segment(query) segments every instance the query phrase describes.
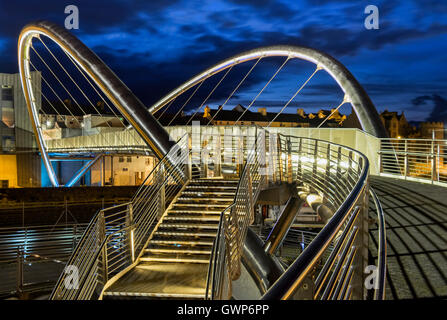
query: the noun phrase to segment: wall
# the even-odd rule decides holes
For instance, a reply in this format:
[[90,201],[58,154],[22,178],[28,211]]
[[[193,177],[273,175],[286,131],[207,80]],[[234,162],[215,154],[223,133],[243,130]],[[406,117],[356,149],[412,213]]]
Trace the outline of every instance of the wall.
[[17,187],[17,162],[16,155],[0,155],[0,180],[8,180],[9,182],[9,187]]

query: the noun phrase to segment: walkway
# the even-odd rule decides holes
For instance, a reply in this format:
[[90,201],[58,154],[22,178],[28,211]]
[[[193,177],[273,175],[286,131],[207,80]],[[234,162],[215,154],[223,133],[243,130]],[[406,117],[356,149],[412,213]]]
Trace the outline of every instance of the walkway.
[[[447,298],[447,188],[396,179],[377,177],[371,177],[370,182],[379,197],[384,210],[387,228],[388,255],[387,288],[386,294],[388,299],[437,298]],[[377,256],[377,224],[370,225],[370,253],[375,260]]]

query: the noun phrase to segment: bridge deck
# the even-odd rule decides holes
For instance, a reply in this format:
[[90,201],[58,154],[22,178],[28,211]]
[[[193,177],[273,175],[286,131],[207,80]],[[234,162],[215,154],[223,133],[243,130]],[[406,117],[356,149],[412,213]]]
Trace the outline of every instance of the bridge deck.
[[[437,298],[447,298],[447,190],[442,187],[395,179],[379,177],[371,177],[371,185],[376,192],[382,204],[385,214],[387,229],[387,253],[388,259],[386,299]],[[372,258],[377,259],[377,224],[370,225],[370,251]]]

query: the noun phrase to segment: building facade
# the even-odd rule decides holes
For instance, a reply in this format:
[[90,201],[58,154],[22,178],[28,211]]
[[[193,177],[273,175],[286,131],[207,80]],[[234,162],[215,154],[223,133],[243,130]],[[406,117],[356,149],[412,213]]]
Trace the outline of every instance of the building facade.
[[[40,158],[37,151],[37,147],[32,128],[31,123],[21,85],[19,74],[10,74],[0,73],[0,187],[28,187],[40,185]],[[36,105],[40,110],[41,104],[41,76],[39,72],[31,72],[31,79],[35,92]]]

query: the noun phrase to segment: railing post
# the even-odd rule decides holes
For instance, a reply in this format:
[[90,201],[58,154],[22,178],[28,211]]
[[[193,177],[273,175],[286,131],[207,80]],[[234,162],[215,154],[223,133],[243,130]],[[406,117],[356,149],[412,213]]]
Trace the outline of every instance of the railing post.
[[298,176],[301,180],[303,178],[302,165],[302,159],[301,161],[302,153],[302,139],[300,136],[299,141],[298,155],[297,172],[297,178],[298,180]]
[[314,151],[313,157],[314,155],[313,161],[312,178],[312,180],[319,179],[315,177],[317,177],[317,173],[318,155],[318,140],[315,140]]
[[133,205],[134,204],[130,203],[127,206],[127,210],[126,223],[128,228],[129,246],[131,260],[132,264],[135,260],[135,252],[134,235],[133,216]]
[[157,171],[158,179],[157,184],[161,184],[161,186],[159,192],[159,207],[158,218],[160,218],[163,214],[165,210],[165,184],[164,182],[165,178],[165,174],[164,165],[160,163],[160,167],[158,173]]
[[254,220],[254,212],[253,193],[253,188],[252,181],[251,168],[250,164],[247,163],[247,179],[248,191],[247,189],[248,195],[250,220],[250,224],[252,224]]
[[244,157],[243,144],[243,140],[239,134],[237,138],[238,140],[237,146],[238,154],[237,160],[238,162],[237,166],[238,170],[238,176],[241,177],[244,165]]
[[222,175],[221,168],[221,156],[222,158],[221,149],[222,143],[220,134],[217,134],[216,137],[217,142],[215,147],[216,153],[214,156],[216,163],[214,164],[215,168],[215,176],[220,176]]
[[192,180],[193,179],[192,172],[192,139],[191,135],[188,134],[188,139],[186,147],[186,152],[188,152],[187,162],[188,160],[187,167],[187,175],[188,179]]
[[287,162],[288,160],[287,169],[287,182],[290,184],[292,184],[293,180],[293,171],[292,156],[291,152],[292,152],[291,148],[291,143],[290,136],[288,136],[287,139]]
[[437,175],[436,170],[436,154],[434,148],[434,140],[432,140],[431,143],[431,156],[432,162],[431,179],[432,185]]
[[[107,248],[107,243],[105,243],[104,246],[101,251],[102,261],[102,266],[101,271],[103,278],[104,285],[107,283],[108,279],[108,269]],[[106,238],[105,221],[104,213],[105,212],[101,211],[99,217],[98,223],[99,231],[98,229],[99,235],[99,245],[103,245],[102,244]]]
[[404,177],[406,181],[408,174],[409,176],[409,158],[408,151],[408,140],[405,139],[404,150]]
[[278,177],[279,175],[279,181],[281,184],[284,180],[284,169],[282,155],[283,155],[282,152],[281,139],[280,134],[277,134],[277,155],[279,172]]
[[[326,161],[325,175],[326,181],[330,181],[330,172],[331,160],[330,162],[331,150],[330,143],[327,143]],[[325,185],[327,195],[330,188],[329,184],[328,184]]]
[[23,267],[24,269],[24,263],[23,258],[24,260],[23,252],[19,246],[17,249],[17,291],[20,295],[23,291],[24,277]]

